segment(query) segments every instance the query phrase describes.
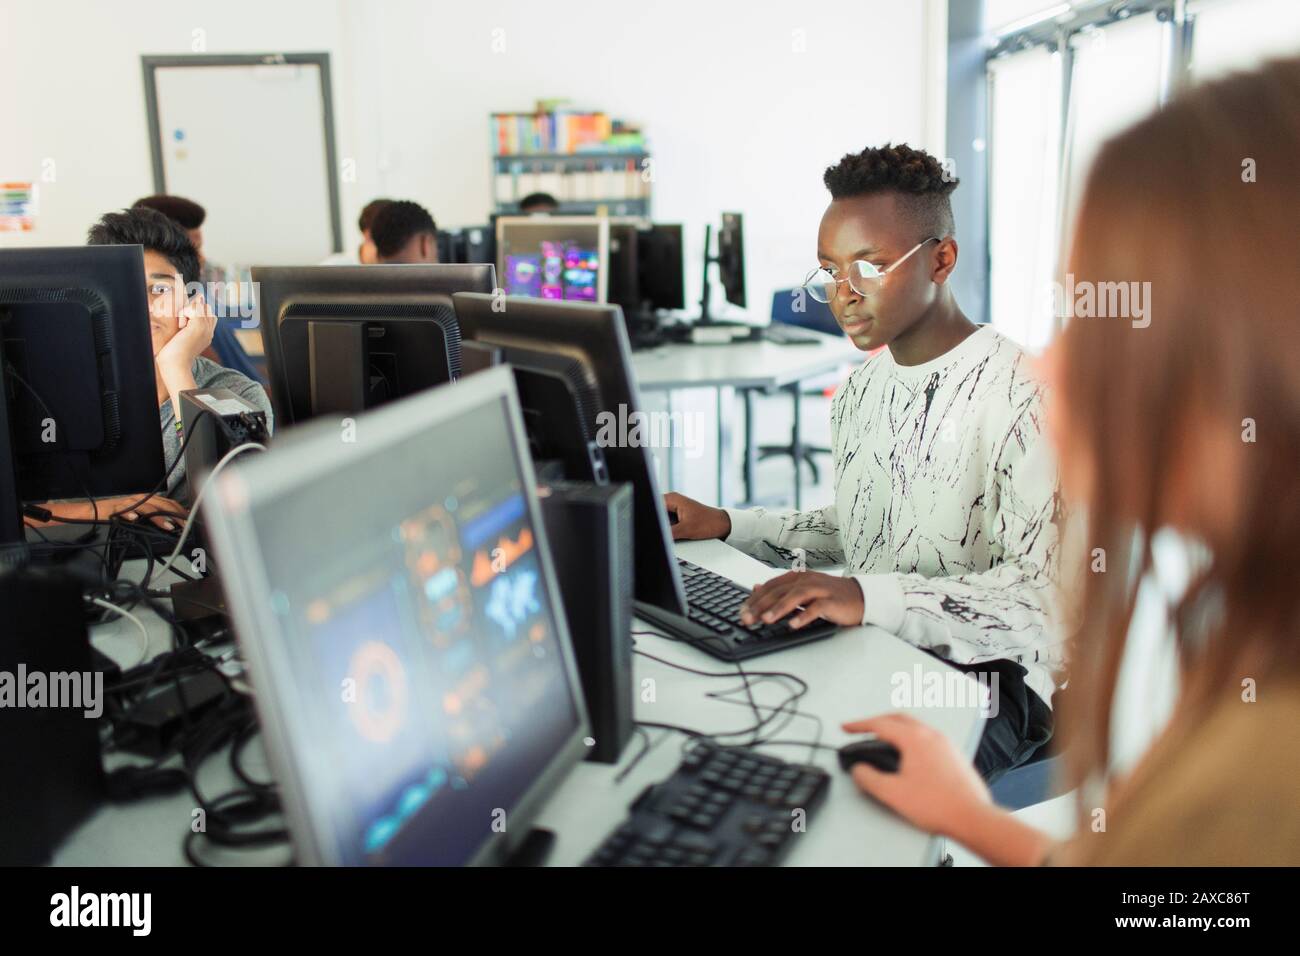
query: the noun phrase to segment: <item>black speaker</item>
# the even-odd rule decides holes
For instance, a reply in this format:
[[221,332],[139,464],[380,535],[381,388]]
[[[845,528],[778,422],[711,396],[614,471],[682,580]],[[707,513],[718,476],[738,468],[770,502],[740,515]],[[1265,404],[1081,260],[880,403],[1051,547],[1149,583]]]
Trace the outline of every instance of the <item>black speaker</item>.
[[61,841],[96,810],[104,799],[104,778],[100,754],[99,719],[85,714],[104,707],[102,675],[96,680],[84,615],[81,586],[69,577],[25,572],[0,573],[0,616],[6,624],[0,646],[0,822],[0,866],[46,864]]
[[595,485],[590,483],[557,481],[539,487],[539,497],[595,741],[586,759],[615,764],[633,732],[632,620],[633,598],[633,502],[630,484]]

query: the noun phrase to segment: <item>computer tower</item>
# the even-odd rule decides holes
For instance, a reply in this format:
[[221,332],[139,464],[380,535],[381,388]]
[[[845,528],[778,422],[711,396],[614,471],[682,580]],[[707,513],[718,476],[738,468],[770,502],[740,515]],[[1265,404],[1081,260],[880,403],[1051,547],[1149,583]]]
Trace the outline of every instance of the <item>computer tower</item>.
[[590,719],[594,741],[586,759],[615,764],[633,732],[632,620],[633,598],[633,500],[631,485],[558,481],[539,487],[539,497]]
[[68,574],[0,570],[0,617],[5,623],[0,649],[0,672],[7,687],[0,690],[0,866],[46,864],[65,838],[100,807],[105,798],[105,780],[101,761],[98,717],[103,707],[103,674],[96,674],[84,616],[81,584]]

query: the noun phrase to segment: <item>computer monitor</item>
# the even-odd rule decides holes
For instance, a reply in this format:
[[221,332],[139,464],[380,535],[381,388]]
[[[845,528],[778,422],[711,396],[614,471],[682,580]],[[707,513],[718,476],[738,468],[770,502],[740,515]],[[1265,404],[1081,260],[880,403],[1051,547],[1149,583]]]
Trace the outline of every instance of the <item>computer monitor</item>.
[[652,317],[657,310],[679,310],[685,307],[681,228],[680,224],[661,224],[632,219],[610,219],[610,269],[607,302],[621,306],[626,318]]
[[606,302],[620,306],[627,317],[637,316],[642,310],[638,265],[640,256],[639,243],[639,226],[637,221],[626,219],[610,220],[609,235],[609,264]]
[[496,368],[365,414],[357,423],[364,440],[345,444],[324,422],[308,425],[279,448],[232,465],[202,507],[237,634],[249,666],[267,748],[299,863],[334,865],[450,865],[502,862],[518,847],[544,800],[585,753],[588,722],[527,453],[512,376]]
[[[601,428],[607,424],[636,422],[642,406],[632,370],[628,337],[622,313],[618,306],[552,302],[507,296],[504,308],[495,307],[492,295],[458,294],[453,298],[465,340],[499,346],[505,361],[515,368],[525,417],[534,447],[553,445],[575,428],[592,437],[609,480],[634,485],[635,600],[678,615],[685,613],[685,597],[650,450],[646,441],[601,441]],[[552,386],[543,393],[536,383],[549,380]],[[541,392],[545,404],[534,397]],[[579,474],[576,480],[592,480]]]
[[638,231],[637,250],[637,268],[640,297],[644,307],[651,309],[680,310],[685,308],[685,291],[682,244],[682,225],[656,223]]
[[164,478],[164,462],[142,248],[138,246],[89,246],[0,250],[0,544],[23,541],[22,503],[26,502],[146,493]]
[[607,301],[609,261],[609,220],[604,217],[567,216],[499,216],[496,221],[497,264],[506,294],[548,299],[558,299],[591,303]]
[[495,262],[494,243],[494,226],[482,225],[438,231],[437,238],[440,264],[490,264]]
[[706,225],[700,324],[708,324],[714,320],[711,314],[711,287],[709,277],[711,263],[718,263],[719,279],[722,284],[727,301],[740,308],[746,307],[743,235],[743,216],[739,213],[724,213],[718,235],[718,251],[716,256],[711,253],[712,225]]
[[496,284],[492,265],[437,264],[310,267],[254,267],[252,277],[258,298],[258,312],[277,426],[284,428],[320,415],[350,415],[459,377],[459,332],[449,296],[458,291],[490,292]]

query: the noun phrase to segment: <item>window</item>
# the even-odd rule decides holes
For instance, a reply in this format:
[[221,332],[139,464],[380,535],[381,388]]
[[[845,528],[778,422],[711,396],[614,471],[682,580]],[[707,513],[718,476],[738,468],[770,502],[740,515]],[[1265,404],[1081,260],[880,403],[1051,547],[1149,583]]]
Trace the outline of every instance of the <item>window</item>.
[[1048,343],[1052,329],[1051,301],[1048,292],[1055,271],[1062,94],[1061,54],[1039,47],[998,58],[989,64],[989,121],[991,160],[989,184],[990,312],[992,326],[1027,349],[1038,350]]
[[1300,53],[1300,4],[1294,0],[1203,0],[1189,4],[1188,12],[1193,21],[1193,39],[1190,63],[1192,78],[1201,80],[1224,74],[1233,70],[1249,68],[1270,57]]
[[1073,59],[1066,136],[1064,229],[1061,236],[1063,250],[1068,246],[1073,222],[1092,162],[1105,140],[1158,108],[1168,65],[1169,24],[1157,21],[1155,14],[1147,14],[1098,28],[1081,31],[1070,37]]

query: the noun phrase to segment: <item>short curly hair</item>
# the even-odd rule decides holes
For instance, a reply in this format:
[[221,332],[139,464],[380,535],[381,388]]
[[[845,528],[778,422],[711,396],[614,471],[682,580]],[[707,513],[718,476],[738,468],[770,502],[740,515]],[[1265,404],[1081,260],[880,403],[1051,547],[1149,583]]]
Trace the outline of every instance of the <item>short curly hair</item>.
[[423,206],[408,200],[398,200],[389,203],[378,210],[371,223],[370,231],[372,240],[381,258],[387,258],[398,254],[414,236],[426,233],[436,237],[437,229],[434,219]]
[[932,155],[904,144],[892,145],[888,143],[881,147],[870,147],[859,153],[846,154],[836,165],[826,168],[823,179],[834,200],[844,199],[884,192],[892,192],[898,194],[918,230],[918,240],[931,237],[943,238],[953,234],[955,227],[949,195],[960,182]]

